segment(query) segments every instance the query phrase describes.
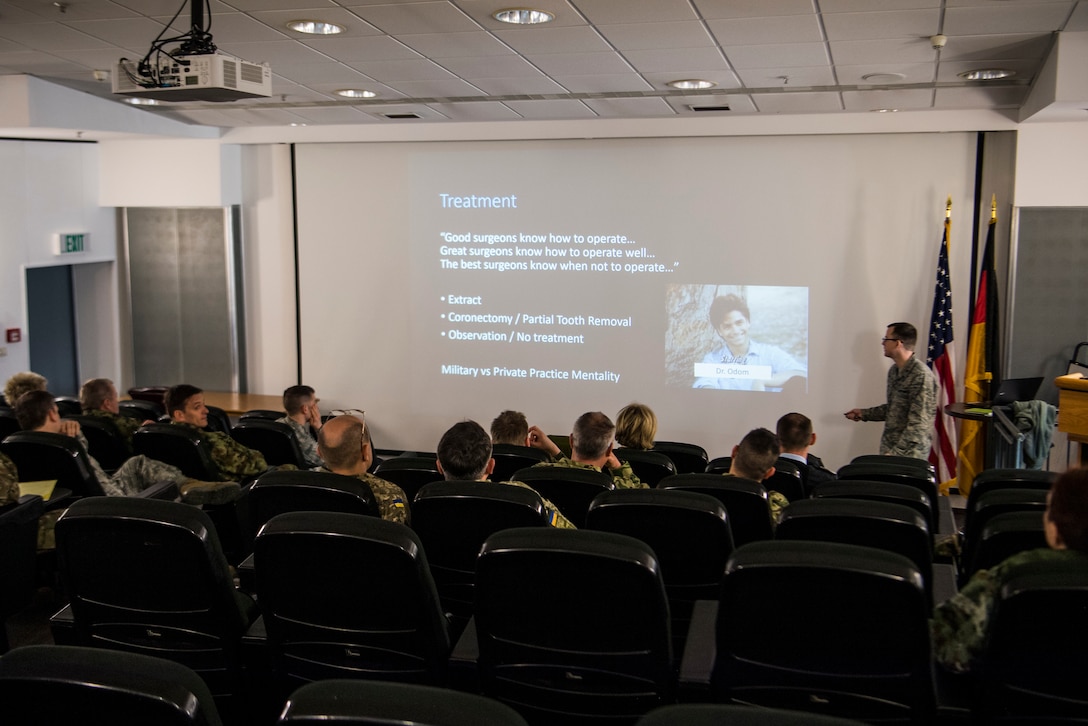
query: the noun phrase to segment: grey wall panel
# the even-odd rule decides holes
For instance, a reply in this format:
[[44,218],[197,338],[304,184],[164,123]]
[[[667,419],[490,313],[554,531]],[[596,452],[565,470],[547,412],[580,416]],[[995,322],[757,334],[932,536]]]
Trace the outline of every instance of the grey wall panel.
[[128,261],[132,317],[134,371],[133,381],[135,386],[168,385],[181,379],[182,370],[180,332],[180,282],[178,274],[178,235],[176,210],[152,208],[126,209],[126,246]]

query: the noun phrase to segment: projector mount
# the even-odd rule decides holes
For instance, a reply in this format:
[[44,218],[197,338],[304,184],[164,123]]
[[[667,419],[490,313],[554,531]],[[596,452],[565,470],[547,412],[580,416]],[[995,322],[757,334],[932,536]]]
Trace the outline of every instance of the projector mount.
[[[186,2],[184,0],[172,19],[152,42],[149,51],[137,64],[134,72],[126,70],[125,73],[134,85],[147,89],[166,88],[178,85],[175,75],[165,76],[163,72],[170,65],[186,67],[192,62],[184,57],[215,54],[217,50],[211,35],[211,13],[210,0],[189,0],[191,24],[189,31],[177,36],[165,38],[163,36],[170,28],[184,9]],[[179,44],[178,48],[169,52],[165,47],[171,44]],[[124,57],[119,67],[128,68]]]

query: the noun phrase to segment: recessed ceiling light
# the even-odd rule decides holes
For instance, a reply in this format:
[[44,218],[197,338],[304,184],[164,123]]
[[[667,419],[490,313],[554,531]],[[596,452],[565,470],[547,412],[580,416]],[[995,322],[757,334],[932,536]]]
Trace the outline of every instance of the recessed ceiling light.
[[905,74],[899,73],[879,73],[871,73],[862,76],[862,80],[875,84],[894,83],[902,81],[906,78]]
[[151,98],[135,97],[130,97],[123,99],[123,102],[132,105],[143,105],[150,106],[159,105],[159,101]]
[[717,85],[716,83],[709,81],[698,79],[685,79],[668,82],[667,85],[680,90],[694,90],[711,88]]
[[320,35],[327,35],[338,34],[344,31],[344,27],[336,24],[322,21],[312,20],[295,20],[287,23],[286,26],[290,29],[302,33]]
[[501,22],[513,24],[526,25],[531,25],[547,23],[553,21],[556,15],[545,11],[524,8],[508,8],[499,10],[492,14],[493,18]]
[[343,89],[335,91],[335,94],[347,98],[372,98],[377,96],[377,93],[369,90],[361,89]]
[[968,80],[995,80],[1007,78],[1015,75],[1015,71],[1004,69],[980,69],[978,70],[966,71],[956,74],[961,78]]

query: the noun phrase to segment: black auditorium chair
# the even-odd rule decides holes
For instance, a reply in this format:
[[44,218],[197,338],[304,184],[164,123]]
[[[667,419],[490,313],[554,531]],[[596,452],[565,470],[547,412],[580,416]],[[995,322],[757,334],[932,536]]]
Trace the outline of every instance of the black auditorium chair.
[[989,569],[999,564],[1009,557],[1023,551],[1048,547],[1043,523],[1042,510],[1024,510],[1020,511],[1009,511],[991,516],[978,530],[975,539],[965,542],[960,568],[961,584],[965,584],[976,571],[983,569]]
[[979,533],[991,517],[1008,512],[1017,511],[1035,511],[1040,518],[1046,507],[1048,490],[1033,488],[1006,487],[997,489],[991,488],[969,499],[964,515],[963,540],[965,546],[969,547],[970,543],[977,541]]
[[721,704],[676,704],[659,708],[639,720],[635,726],[734,726],[862,726],[862,722],[853,720],[800,712],[766,708],[753,708],[749,706]]
[[495,465],[490,480],[497,482],[510,480],[515,471],[525,468],[530,467],[539,462],[550,460],[550,456],[542,450],[530,447],[507,444],[493,444],[492,456],[495,461]]
[[978,474],[973,481],[970,491],[967,496],[965,515],[965,528],[970,520],[972,511],[977,508],[976,501],[983,495],[995,490],[1011,488],[1020,489],[1035,489],[1043,491],[1048,491],[1052,483],[1057,477],[1057,473],[1048,471],[1019,469],[988,469]]
[[239,420],[259,419],[275,421],[282,418],[286,415],[284,411],[271,410],[267,409],[252,409],[242,413]]
[[548,514],[538,494],[523,487],[491,482],[461,481],[441,481],[428,484],[421,488],[411,505],[412,527],[423,544],[444,610],[449,618],[454,639],[460,634],[472,613],[476,558],[482,545],[489,536],[500,530],[515,527],[548,526]]
[[[929,471],[923,472],[921,468],[914,464],[904,464],[877,460],[848,464],[840,468],[837,473],[838,479],[843,480],[853,479],[906,484],[916,487],[926,493],[935,508],[938,501],[937,483],[935,475]],[[879,457],[882,459],[891,457]]]
[[146,401],[163,407],[163,413],[165,413],[164,404],[165,393],[170,389],[166,386],[142,386],[140,387],[132,387],[128,389],[127,393],[132,400]]
[[189,668],[162,658],[97,648],[55,645],[30,645],[15,650],[0,658],[0,712],[7,724],[48,724],[52,726],[75,726],[79,724],[100,723],[116,726],[218,726],[222,723],[215,703],[205,683]]
[[160,402],[157,403],[150,401],[138,399],[124,400],[118,403],[119,413],[142,423],[146,421],[158,421],[161,417],[165,415],[165,406]]
[[812,498],[845,498],[879,502],[887,502],[909,506],[920,514],[931,524],[935,519],[934,507],[929,498],[924,492],[910,485],[875,481],[856,480],[840,481],[835,480],[823,483],[815,487],[811,495]]
[[613,490],[615,486],[611,476],[603,472],[586,469],[557,466],[535,466],[520,470],[513,475],[513,480],[528,484],[543,497],[549,500],[578,528],[584,526],[586,513],[592,500],[600,493]]
[[618,448],[613,451],[620,461],[628,462],[636,476],[644,483],[651,487],[655,486],[663,478],[677,473],[674,464],[668,456],[660,452],[627,448]]
[[77,497],[103,495],[103,491],[96,477],[85,449],[75,438],[57,433],[34,431],[21,431],[9,436],[0,443],[0,450],[15,463],[21,481],[35,481],[56,480],[55,489],[66,489]]
[[553,725],[600,723],[630,723],[643,714],[674,699],[675,671],[672,656],[668,603],[658,561],[650,547],[636,539],[608,532],[560,530],[552,528],[513,528],[496,533],[486,541],[477,560],[475,615],[451,658],[451,669],[475,668],[481,694],[512,705],[530,724]]
[[213,431],[224,433],[229,435],[231,428],[231,424],[230,417],[223,408],[209,405],[206,407],[208,412],[207,417],[207,429]]
[[[36,495],[23,495],[18,501],[0,507],[0,565],[0,653],[6,652],[10,646],[5,625],[7,619],[25,609],[34,596],[37,586],[37,566],[38,522],[45,510],[42,498]],[[0,714],[4,708],[0,706]]]
[[54,399],[61,417],[68,417],[82,414],[82,408],[78,398],[69,396],[58,396]]
[[596,497],[591,504],[586,519],[586,528],[631,536],[648,544],[657,555],[669,600],[674,642],[682,646],[695,600],[716,598],[725,564],[734,549],[731,529],[725,508],[719,500],[709,495],[676,489],[637,489],[606,492]]
[[724,505],[729,518],[734,544],[738,547],[753,541],[773,538],[772,516],[766,488],[759,482],[733,476],[710,473],[679,474],[663,479],[657,486],[662,489],[675,489],[698,492],[715,497]]
[[689,443],[665,441],[655,441],[652,450],[667,455],[674,464],[677,473],[700,473],[705,471],[708,461],[708,456],[706,451],[703,447]]
[[20,430],[20,427],[14,413],[13,409],[6,407],[0,407],[0,442],[7,436]]
[[681,687],[686,691],[700,685],[705,696],[721,702],[810,712],[874,723],[931,724],[936,713],[928,623],[929,607],[920,571],[908,558],[880,549],[837,543],[806,541],[756,542],[737,549],[727,566],[719,602],[699,602],[685,652]]
[[722,456],[720,457],[715,457],[709,461],[704,469],[705,473],[722,474],[728,474],[731,467],[731,456]]
[[933,602],[933,578],[932,537],[926,519],[915,509],[899,504],[842,498],[820,498],[795,501],[783,510],[775,534],[777,540],[811,540],[859,545],[884,549],[905,556],[915,564],[923,576],[929,601]]
[[216,481],[220,479],[218,467],[212,459],[200,431],[187,427],[156,423],[143,426],[133,434],[133,445],[135,452],[172,465],[178,468],[188,477],[205,481]]
[[303,683],[332,678],[351,678],[445,685],[450,643],[447,624],[420,540],[408,526],[374,517],[334,512],[294,512],[278,515],[264,525],[254,544],[254,563],[261,616],[247,635],[247,647],[270,659],[272,688],[262,689],[280,705],[286,695]]
[[1073,561],[1025,563],[1009,572],[995,602],[989,625],[989,637],[977,664],[972,668],[978,680],[977,699],[974,709],[981,723],[993,724],[1012,723],[1084,723],[1088,709],[1088,630],[1084,616],[1088,611],[1088,572],[1081,558]]
[[92,416],[80,415],[65,417],[77,421],[88,443],[88,452],[106,472],[115,472],[132,454],[128,445],[115,425],[106,419]]
[[767,489],[776,491],[784,496],[791,502],[803,499],[807,496],[803,479],[800,471],[795,463],[787,459],[779,458],[775,464],[775,471],[762,482]]
[[404,455],[383,460],[374,470],[375,475],[399,486],[405,493],[409,501],[413,499],[422,486],[429,483],[442,480],[444,476],[437,470],[435,455],[425,456],[416,456]]
[[240,444],[260,452],[269,466],[276,466],[288,464],[304,469],[308,468],[293,429],[288,424],[257,418],[242,419],[230,429],[230,436]]
[[913,468],[928,475],[936,476],[936,469],[928,460],[904,456],[876,454],[865,454],[854,457],[850,463],[861,464],[875,463],[892,464]]
[[277,724],[284,726],[400,726],[527,726],[526,722],[516,711],[501,703],[478,695],[422,685],[374,682],[343,679],[330,679],[301,686],[291,695]]
[[183,503],[128,497],[89,497],[75,502],[57,521],[55,531],[60,574],[71,602],[50,619],[55,643],[107,648],[166,658],[190,667],[205,680],[224,718],[241,707],[241,638],[257,614],[253,600],[236,589],[212,521],[201,509]]

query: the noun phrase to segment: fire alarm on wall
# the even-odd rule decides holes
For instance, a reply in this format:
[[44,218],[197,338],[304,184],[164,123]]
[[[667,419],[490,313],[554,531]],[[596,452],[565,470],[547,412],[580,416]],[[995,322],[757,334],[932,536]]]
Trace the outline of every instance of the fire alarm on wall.
[[6,330],[6,343],[16,343],[21,342],[21,330],[18,328],[10,328]]

